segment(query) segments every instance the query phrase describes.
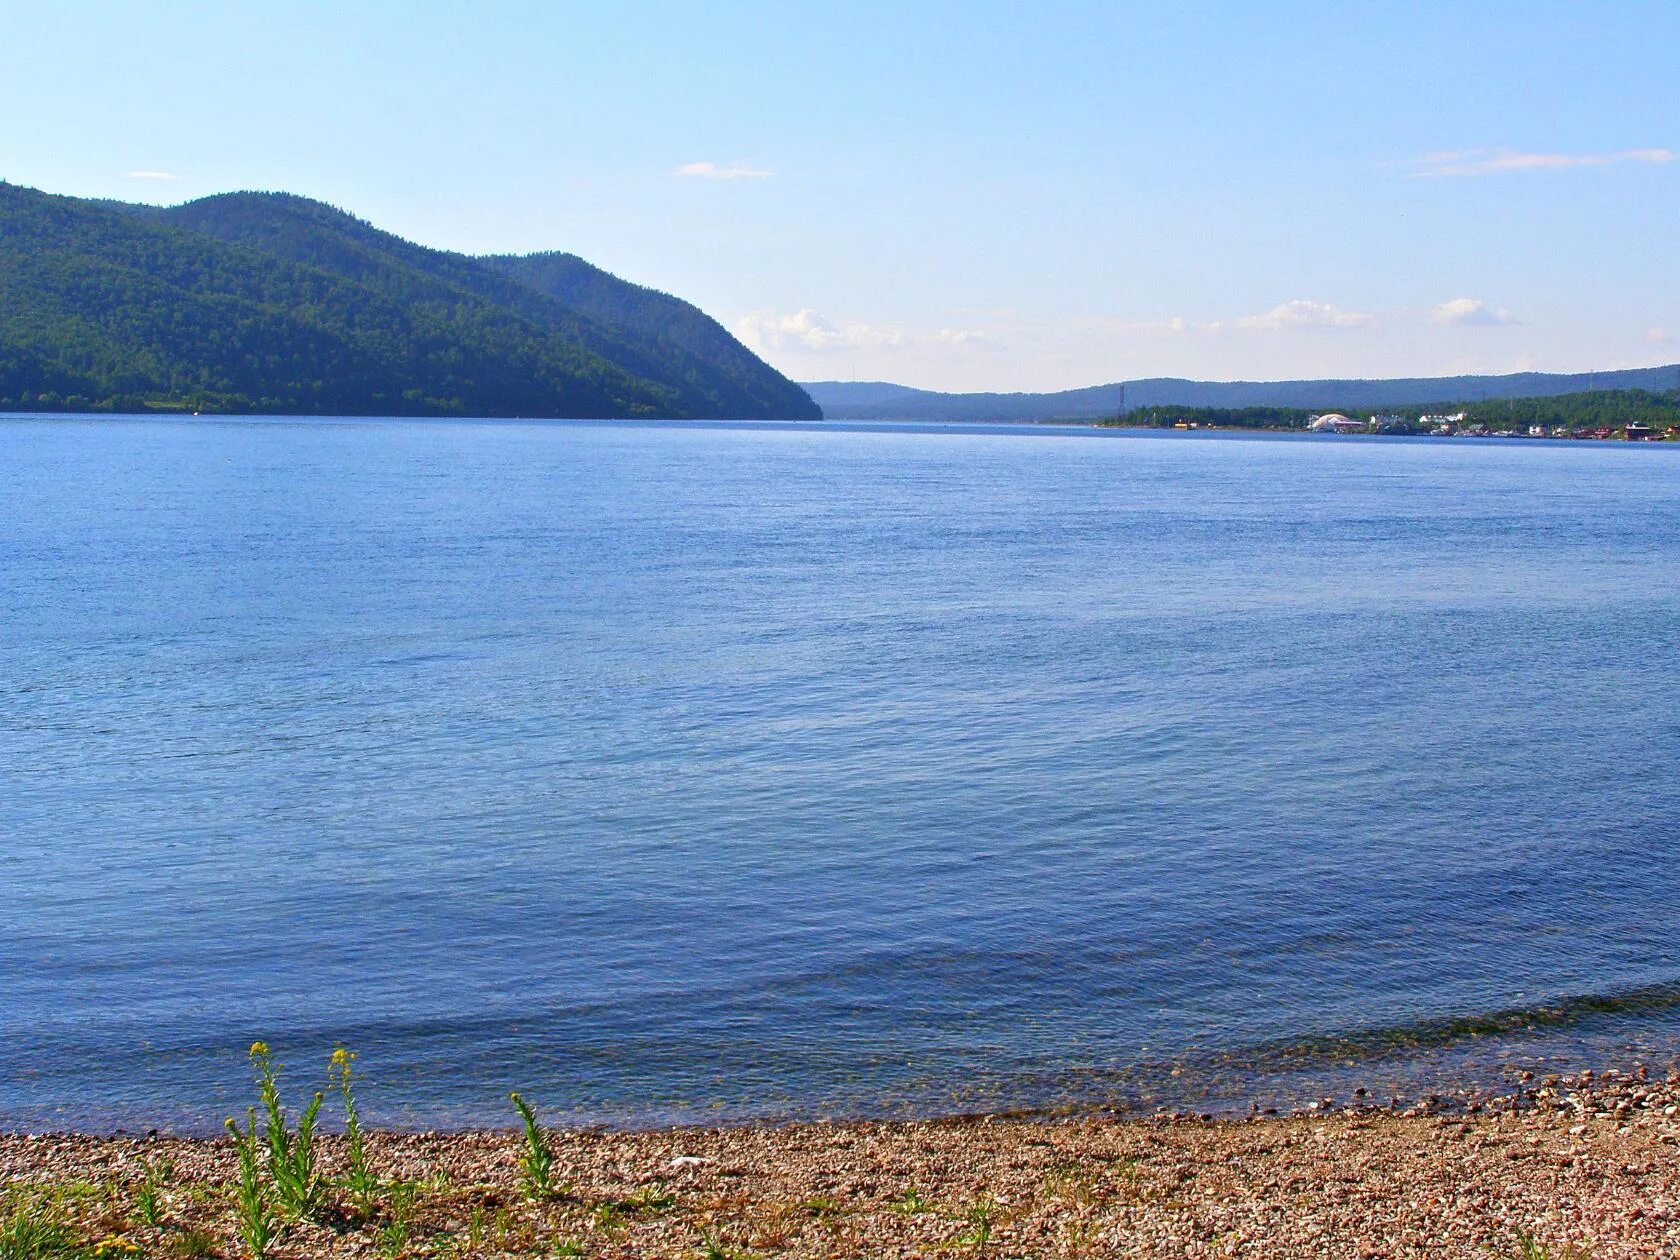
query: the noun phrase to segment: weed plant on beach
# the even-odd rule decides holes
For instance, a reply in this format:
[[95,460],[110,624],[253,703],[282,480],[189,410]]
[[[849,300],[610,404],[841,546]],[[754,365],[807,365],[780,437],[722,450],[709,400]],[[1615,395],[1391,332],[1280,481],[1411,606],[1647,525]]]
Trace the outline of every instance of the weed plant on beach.
[[917,1215],[932,1212],[934,1207],[916,1188],[912,1187],[906,1190],[896,1199],[889,1204],[889,1210],[907,1216]]
[[342,1183],[347,1197],[355,1211],[365,1219],[377,1213],[380,1190],[379,1180],[369,1166],[365,1146],[365,1138],[354,1093],[356,1055],[342,1046],[333,1051],[329,1072],[332,1085],[341,1096],[345,1111],[347,1169]]
[[725,1246],[719,1233],[712,1229],[701,1228],[701,1243],[699,1251],[702,1260],[748,1260],[745,1254],[731,1250]]
[[173,1177],[173,1166],[167,1161],[153,1162],[145,1160],[142,1164],[142,1176],[134,1190],[135,1211],[141,1222],[150,1228],[161,1228],[163,1224],[163,1208],[162,1185]]
[[236,1226],[238,1234],[252,1260],[266,1260],[275,1237],[277,1226],[267,1186],[262,1176],[258,1152],[256,1112],[254,1107],[248,1110],[248,1126],[242,1130],[237,1122],[230,1117],[225,1125],[233,1136],[239,1169],[239,1180],[236,1202]]
[[1517,1233],[1515,1242],[1510,1249],[1488,1248],[1494,1260],[1590,1260],[1591,1254],[1590,1250],[1567,1244],[1556,1250],[1526,1231]]
[[592,1219],[599,1228],[609,1233],[621,1230],[625,1227],[625,1213],[618,1203],[611,1201],[596,1204],[592,1213]]
[[389,1188],[387,1203],[388,1214],[386,1222],[379,1228],[377,1240],[380,1251],[387,1256],[400,1256],[406,1249],[410,1239],[413,1211],[420,1187],[412,1182],[397,1182]]
[[977,1252],[985,1250],[992,1236],[997,1203],[988,1196],[970,1206],[963,1216],[969,1228],[956,1240],[961,1244],[971,1247]]
[[187,1228],[178,1231],[173,1238],[173,1253],[177,1260],[206,1260],[219,1254],[215,1237],[210,1232],[199,1228]]
[[676,1197],[667,1191],[664,1182],[657,1180],[641,1187],[622,1202],[629,1211],[640,1213],[655,1213],[664,1211],[675,1205]]
[[29,1199],[17,1203],[9,1214],[0,1219],[0,1260],[41,1260],[71,1253],[72,1241],[70,1233],[52,1214],[48,1206],[37,1200]]
[[522,1121],[524,1145],[521,1155],[521,1169],[528,1191],[533,1198],[546,1198],[554,1196],[553,1173],[553,1155],[539,1126],[534,1110],[518,1092],[511,1092],[509,1096]]
[[[249,1059],[256,1072],[263,1119],[259,1137],[257,1107],[248,1108],[245,1128],[230,1117],[225,1124],[234,1141],[239,1170],[236,1204],[236,1230],[252,1260],[265,1260],[278,1235],[283,1214],[297,1220],[318,1218],[326,1210],[329,1184],[320,1171],[315,1128],[325,1094],[317,1090],[299,1117],[295,1130],[289,1125],[278,1084],[279,1069],[266,1042],[256,1040],[249,1049]],[[361,1127],[353,1096],[353,1055],[340,1049],[334,1053],[329,1075],[345,1098],[350,1149],[350,1171],[346,1188],[359,1210],[371,1213],[379,1185],[367,1165]],[[166,1174],[148,1165],[143,1183],[136,1191],[136,1205],[143,1222],[154,1227],[160,1223],[159,1183]]]
[[279,1093],[277,1078],[278,1069],[265,1042],[257,1041],[251,1046],[250,1059],[257,1071],[260,1095],[265,1114],[264,1137],[269,1159],[269,1171],[279,1206],[293,1218],[306,1219],[316,1216],[324,1205],[326,1185],[318,1170],[315,1140],[315,1123],[325,1096],[318,1090],[299,1117],[295,1133],[289,1127]]

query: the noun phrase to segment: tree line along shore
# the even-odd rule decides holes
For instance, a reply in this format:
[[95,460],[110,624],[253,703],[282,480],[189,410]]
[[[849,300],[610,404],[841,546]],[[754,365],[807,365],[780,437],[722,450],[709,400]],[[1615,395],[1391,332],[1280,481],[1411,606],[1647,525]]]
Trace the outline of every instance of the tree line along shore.
[[1102,426],[1183,429],[1235,429],[1364,433],[1411,436],[1489,436],[1651,441],[1680,441],[1680,391],[1596,390],[1548,397],[1480,400],[1446,404],[1435,403],[1348,411],[1256,406],[1237,408],[1157,406],[1139,407],[1099,422]]

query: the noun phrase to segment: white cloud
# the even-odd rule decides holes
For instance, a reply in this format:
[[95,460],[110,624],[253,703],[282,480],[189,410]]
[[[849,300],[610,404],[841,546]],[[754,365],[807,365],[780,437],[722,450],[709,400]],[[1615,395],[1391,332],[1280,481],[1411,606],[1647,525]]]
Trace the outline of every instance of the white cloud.
[[988,334],[975,330],[943,328],[928,336],[924,339],[931,343],[954,346],[984,346],[994,344]]
[[1345,310],[1332,304],[1305,299],[1290,300],[1262,313],[1233,318],[1205,320],[1178,315],[1152,320],[1099,319],[1085,322],[1084,327],[1095,336],[1134,338],[1225,337],[1235,333],[1310,333],[1357,330],[1399,330],[1419,324],[1426,317],[1432,323],[1471,326],[1518,326],[1522,321],[1506,309],[1491,306],[1481,299],[1460,297],[1424,309],[1399,307],[1373,312]]
[[1169,334],[1217,332],[1224,326],[1220,321],[1207,322],[1190,320],[1183,316],[1174,316],[1166,319],[1147,321],[1126,321],[1115,324],[1112,331],[1127,334],[1134,333],[1147,334]]
[[1483,300],[1466,297],[1447,300],[1432,309],[1431,318],[1434,323],[1464,326],[1498,326],[1515,325],[1521,322],[1505,309],[1489,307]]
[[1153,337],[1214,336],[1239,332],[1281,332],[1371,328],[1377,325],[1377,315],[1343,310],[1330,304],[1297,298],[1259,314],[1230,319],[1201,320],[1178,315],[1152,320],[1100,319],[1085,321],[1084,327],[1096,335],[1115,337],[1149,336]]
[[762,351],[800,350],[816,352],[867,349],[900,349],[922,346],[982,348],[996,345],[987,334],[977,330],[942,328],[930,333],[914,333],[895,326],[852,323],[838,326],[808,307],[791,314],[753,314],[736,321],[735,332],[743,343]]
[[1302,299],[1296,299],[1280,305],[1262,314],[1243,317],[1234,322],[1234,328],[1247,331],[1288,331],[1300,329],[1334,330],[1370,327],[1376,322],[1371,314],[1341,310],[1329,304]]
[[719,180],[760,179],[771,177],[772,172],[758,168],[739,162],[724,166],[708,161],[702,161],[679,165],[672,174],[679,176]]
[[1680,338],[1670,333],[1666,328],[1659,326],[1653,326],[1646,331],[1644,340],[1657,345],[1666,345],[1680,343]]
[[123,178],[127,179],[161,181],[175,181],[183,179],[183,176],[170,172],[151,170],[138,170],[124,173]]
[[1635,163],[1661,165],[1680,159],[1680,152],[1665,148],[1642,148],[1604,153],[1569,154],[1480,149],[1431,153],[1410,163],[1413,177],[1471,176]]
[[842,329],[811,309],[804,308],[792,314],[782,315],[757,314],[746,316],[737,323],[736,332],[743,342],[759,348],[777,350],[794,348],[809,350],[851,349],[892,344],[893,339],[888,331],[858,324]]

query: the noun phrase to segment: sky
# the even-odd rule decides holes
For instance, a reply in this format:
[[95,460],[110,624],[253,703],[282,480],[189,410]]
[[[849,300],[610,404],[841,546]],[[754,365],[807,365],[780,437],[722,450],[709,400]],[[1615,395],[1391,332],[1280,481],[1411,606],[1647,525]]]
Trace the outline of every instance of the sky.
[[323,199],[414,241],[468,252],[562,250],[698,304],[795,380],[885,380],[945,390],[1051,390],[1157,375],[1234,379],[1592,370],[1680,362],[1680,4],[1662,3],[1070,3],[711,3],[356,0],[235,3],[0,0],[0,178],[57,193],[170,203],[232,189],[281,189]]

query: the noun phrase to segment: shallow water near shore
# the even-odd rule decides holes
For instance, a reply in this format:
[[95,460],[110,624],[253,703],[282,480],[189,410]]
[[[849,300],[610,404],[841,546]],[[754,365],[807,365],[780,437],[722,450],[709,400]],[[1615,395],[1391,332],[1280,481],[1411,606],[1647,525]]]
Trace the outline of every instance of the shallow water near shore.
[[0,418],[0,894],[0,1127],[215,1127],[249,1097],[246,1045],[268,1039],[301,1088],[338,1041],[360,1050],[375,1118],[419,1126],[506,1123],[506,1089],[519,1087],[556,1119],[615,1124],[1181,1102],[1226,1106],[1365,1083],[1422,1089],[1491,1077],[1506,1063],[1666,1062],[1680,1052],[1680,785],[1680,446],[1278,438],[983,427]]

